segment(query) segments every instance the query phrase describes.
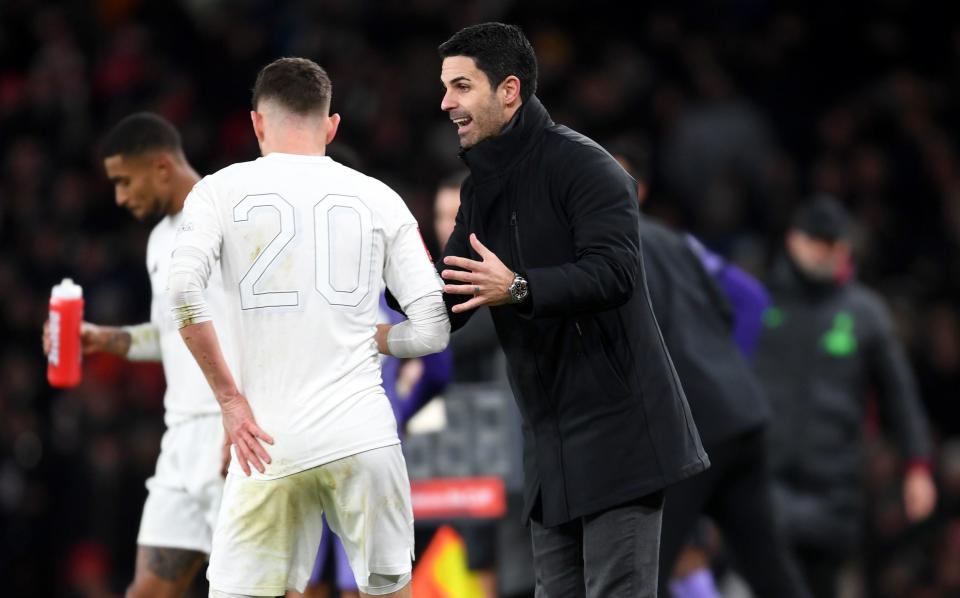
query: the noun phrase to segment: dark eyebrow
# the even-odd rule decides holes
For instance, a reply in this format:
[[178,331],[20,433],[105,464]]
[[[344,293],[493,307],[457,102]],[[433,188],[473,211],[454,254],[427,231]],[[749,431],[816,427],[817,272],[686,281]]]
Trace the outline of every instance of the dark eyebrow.
[[462,75],[454,78],[447,83],[447,85],[454,85],[460,82],[470,82],[470,79],[466,76]]

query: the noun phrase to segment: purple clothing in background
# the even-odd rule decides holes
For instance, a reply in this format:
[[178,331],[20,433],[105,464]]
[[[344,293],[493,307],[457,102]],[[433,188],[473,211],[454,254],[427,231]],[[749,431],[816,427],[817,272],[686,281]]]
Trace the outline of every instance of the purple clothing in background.
[[693,573],[686,577],[671,580],[669,587],[672,598],[722,598],[709,569],[703,569]]
[[700,259],[708,273],[712,275],[726,295],[734,312],[734,326],[733,333],[734,339],[743,355],[749,359],[756,349],[762,329],[762,314],[772,303],[770,296],[761,282],[740,268],[727,262],[724,258],[706,248],[699,240],[688,234],[686,237],[691,248]]

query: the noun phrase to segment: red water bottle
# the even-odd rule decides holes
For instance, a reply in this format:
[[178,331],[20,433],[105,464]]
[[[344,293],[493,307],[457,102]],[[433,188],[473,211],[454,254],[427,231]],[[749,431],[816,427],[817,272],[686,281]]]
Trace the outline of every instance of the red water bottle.
[[83,313],[82,289],[69,278],[65,278],[61,283],[53,287],[50,300],[49,315],[50,350],[48,356],[48,365],[47,378],[52,387],[65,388],[76,386],[81,381],[81,361],[82,357],[80,336]]

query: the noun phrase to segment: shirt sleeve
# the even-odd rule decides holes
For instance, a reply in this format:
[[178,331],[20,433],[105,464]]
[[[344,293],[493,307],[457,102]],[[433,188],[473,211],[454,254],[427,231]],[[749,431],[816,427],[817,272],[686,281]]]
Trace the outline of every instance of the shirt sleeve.
[[186,199],[182,223],[178,231],[168,281],[168,288],[174,320],[178,328],[212,320],[203,292],[220,257],[222,238],[222,230],[210,185],[206,179],[196,185]]
[[160,332],[158,326],[150,322],[135,325],[125,326],[121,328],[130,335],[131,341],[126,357],[130,361],[160,361],[162,358],[160,339]]
[[406,313],[408,306],[415,301],[432,293],[442,293],[442,284],[421,237],[416,222],[410,214],[410,221],[402,224],[393,235],[387,234],[384,268],[384,277],[387,287],[402,309]]

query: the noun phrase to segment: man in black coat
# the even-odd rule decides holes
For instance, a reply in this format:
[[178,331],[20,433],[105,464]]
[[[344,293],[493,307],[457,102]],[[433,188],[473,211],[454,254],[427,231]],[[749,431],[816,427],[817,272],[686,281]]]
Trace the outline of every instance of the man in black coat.
[[490,305],[499,340],[506,354],[509,379],[524,421],[525,516],[531,523],[538,598],[655,596],[663,488],[706,469],[708,461],[649,302],[641,259],[635,182],[610,155],[590,139],[553,122],[535,94],[537,62],[528,40],[517,27],[490,23],[464,28],[440,47],[445,94],[441,106],[458,128],[463,159],[472,173],[463,185],[461,210],[443,255],[445,290],[454,330],[463,324],[477,306]]
[[639,225],[643,244],[643,259],[654,311],[682,382],[704,444],[711,456],[711,470],[673,486],[666,492],[661,547],[660,596],[670,595],[666,584],[681,548],[688,541],[701,513],[709,516],[719,527],[738,567],[756,596],[783,598],[810,596],[777,528],[772,502],[772,482],[767,466],[765,436],[770,411],[757,382],[732,336],[733,313],[725,295],[704,267],[687,238],[645,217]]
[[868,393],[875,388],[880,413],[893,432],[908,463],[904,483],[904,501],[907,518],[914,521],[927,517],[935,505],[936,493],[929,471],[931,445],[927,426],[910,367],[896,334],[889,311],[880,297],[852,277],[849,215],[837,200],[823,195],[803,207],[796,215],[786,238],[786,254],[776,265],[767,284],[775,304],[764,315],[765,328],[753,364],[771,403],[773,416],[769,438],[779,514],[813,592],[817,598],[835,596],[838,570],[855,551],[860,538],[863,500],[862,477],[865,461],[862,431]]

